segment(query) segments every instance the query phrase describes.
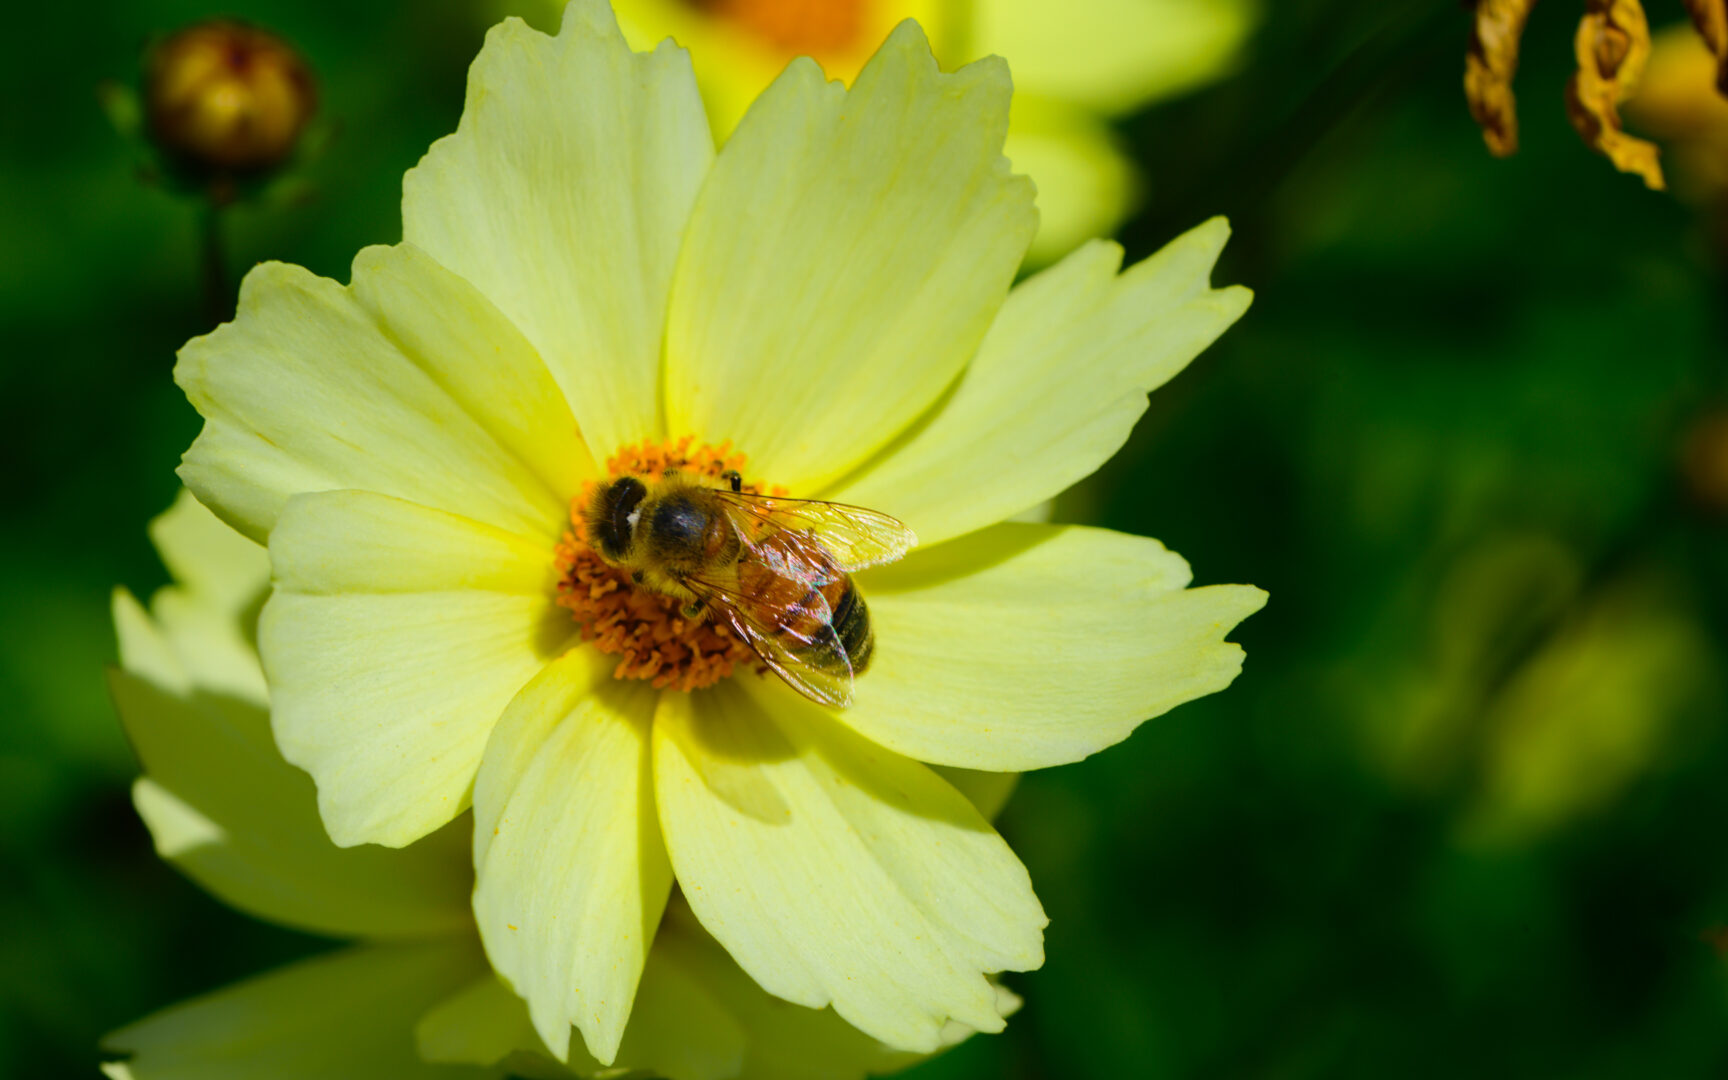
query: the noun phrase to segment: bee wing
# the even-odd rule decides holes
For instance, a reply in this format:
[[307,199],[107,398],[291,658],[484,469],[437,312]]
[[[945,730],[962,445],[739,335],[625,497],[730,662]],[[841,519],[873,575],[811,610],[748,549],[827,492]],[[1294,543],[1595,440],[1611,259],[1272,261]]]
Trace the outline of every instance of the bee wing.
[[848,572],[898,560],[918,542],[914,531],[888,514],[852,505],[815,500],[802,500],[723,491],[717,493],[733,514],[733,520],[745,542],[756,549],[758,541],[773,533],[786,534],[780,543],[787,551],[763,557],[773,567],[777,558],[787,564],[788,575],[814,581],[810,575],[828,573],[821,581],[834,580],[832,569]]
[[[771,623],[759,604],[720,583],[697,576],[684,579],[685,586],[712,609],[726,626],[750,647],[757,657],[791,687],[818,704],[841,709],[853,703],[853,675],[850,659],[832,626],[832,614],[820,593],[814,593],[821,610],[811,613],[810,623],[817,629],[807,634],[792,627]],[[792,650],[799,645],[824,648],[844,661],[845,673],[830,672],[813,666]]]
[[[804,696],[819,704],[836,708],[849,707],[853,701],[853,679],[848,658],[846,672],[842,674],[827,671],[811,666],[789,650],[779,635],[766,631],[736,608],[722,607],[722,613],[735,633],[749,644],[758,657],[785,682]],[[837,656],[847,657],[843,649],[836,649]]]

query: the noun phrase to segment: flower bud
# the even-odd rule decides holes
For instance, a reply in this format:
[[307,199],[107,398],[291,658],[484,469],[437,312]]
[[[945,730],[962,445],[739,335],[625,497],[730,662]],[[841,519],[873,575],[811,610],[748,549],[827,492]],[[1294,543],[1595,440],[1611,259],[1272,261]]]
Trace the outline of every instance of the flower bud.
[[290,154],[316,107],[316,93],[310,70],[299,53],[275,35],[231,20],[213,20],[192,25],[171,35],[153,49],[146,64],[145,105],[150,134],[160,148],[197,173],[240,174],[265,171],[282,163]]

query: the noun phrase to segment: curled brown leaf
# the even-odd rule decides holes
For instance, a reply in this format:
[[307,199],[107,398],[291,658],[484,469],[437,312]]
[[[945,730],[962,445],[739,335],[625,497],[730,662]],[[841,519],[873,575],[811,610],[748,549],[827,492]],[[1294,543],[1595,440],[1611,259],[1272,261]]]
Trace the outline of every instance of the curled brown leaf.
[[1683,0],[1697,29],[1712,53],[1717,58],[1718,72],[1717,86],[1720,92],[1728,97],[1728,0]]
[[1617,107],[1634,92],[1652,49],[1647,20],[1639,0],[1590,0],[1574,41],[1578,67],[1567,88],[1568,111],[1573,124],[1589,145],[1603,154],[1621,171],[1640,175],[1650,189],[1661,190],[1665,185],[1655,145],[1624,133]]
[[1477,0],[1472,38],[1466,62],[1465,89],[1471,113],[1482,129],[1485,142],[1494,155],[1504,157],[1517,151],[1518,137],[1515,99],[1511,85],[1517,67],[1520,39],[1530,12],[1537,0]]

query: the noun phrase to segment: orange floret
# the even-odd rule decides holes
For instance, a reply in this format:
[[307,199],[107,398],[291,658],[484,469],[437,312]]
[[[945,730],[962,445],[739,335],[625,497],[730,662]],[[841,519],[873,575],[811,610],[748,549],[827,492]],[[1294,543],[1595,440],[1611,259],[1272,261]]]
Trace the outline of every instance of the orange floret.
[[[571,526],[555,549],[559,573],[557,603],[571,612],[585,638],[603,653],[621,657],[613,673],[619,679],[651,680],[653,687],[688,691],[709,686],[732,674],[736,666],[762,668],[751,649],[725,626],[683,616],[680,600],[636,586],[625,572],[606,564],[587,542],[583,514],[596,482],[590,482],[570,507]],[[692,436],[625,447],[605,463],[609,476],[659,476],[671,468],[718,479],[726,470],[741,470],[747,457],[731,450],[729,443],[696,445]],[[746,491],[759,492],[755,485],[745,485]]]

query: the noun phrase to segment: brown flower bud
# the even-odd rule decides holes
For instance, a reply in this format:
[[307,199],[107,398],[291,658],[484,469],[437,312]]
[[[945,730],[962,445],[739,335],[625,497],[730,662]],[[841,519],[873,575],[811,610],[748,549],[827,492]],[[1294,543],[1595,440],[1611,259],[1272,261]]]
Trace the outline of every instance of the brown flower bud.
[[300,54],[274,34],[230,20],[211,20],[182,29],[157,44],[146,61],[145,108],[150,134],[156,143],[183,165],[199,173],[226,175],[262,172],[282,163],[290,154],[316,107],[316,92],[310,71]]

